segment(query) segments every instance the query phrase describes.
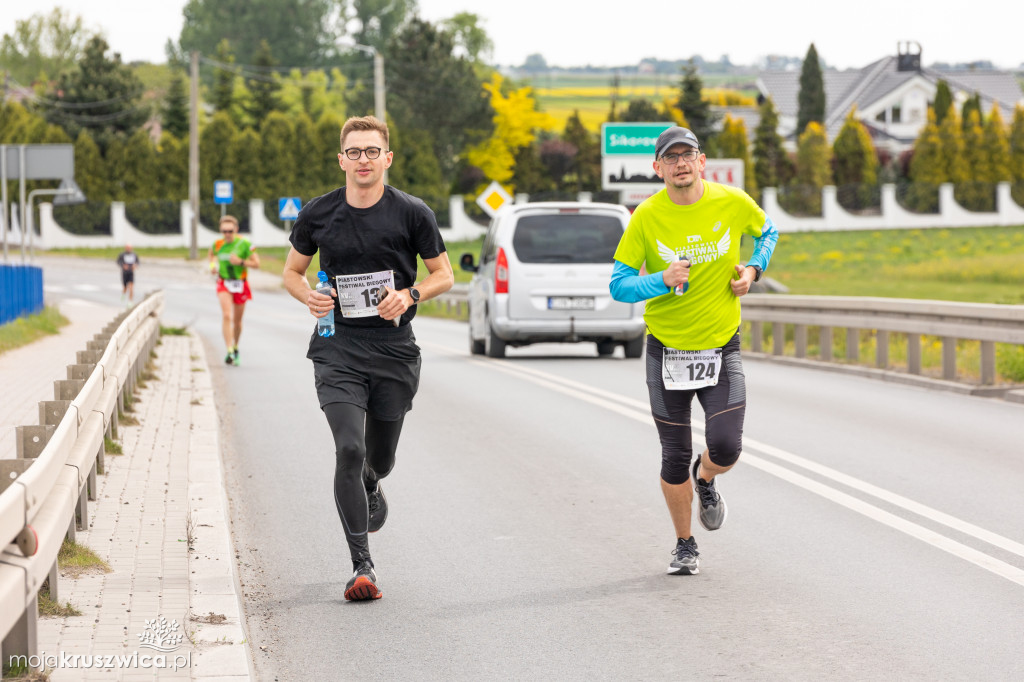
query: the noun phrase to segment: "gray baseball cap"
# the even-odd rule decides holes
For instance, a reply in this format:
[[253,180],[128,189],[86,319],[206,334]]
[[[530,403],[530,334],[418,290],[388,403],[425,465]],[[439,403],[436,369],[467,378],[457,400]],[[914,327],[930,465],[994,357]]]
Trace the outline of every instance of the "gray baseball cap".
[[673,126],[662,132],[657,139],[656,144],[656,159],[661,158],[674,144],[686,144],[699,150],[700,146],[699,142],[695,134],[687,128],[677,126]]

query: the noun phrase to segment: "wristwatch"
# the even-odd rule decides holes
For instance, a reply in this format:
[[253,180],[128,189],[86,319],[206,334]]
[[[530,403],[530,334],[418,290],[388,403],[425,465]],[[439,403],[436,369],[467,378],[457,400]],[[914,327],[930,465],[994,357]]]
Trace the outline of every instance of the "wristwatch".
[[755,275],[754,282],[758,282],[761,278],[763,272],[762,268],[756,265],[750,265],[755,271]]
[[420,300],[420,292],[414,287],[410,287],[409,292],[412,299],[414,305],[418,304]]

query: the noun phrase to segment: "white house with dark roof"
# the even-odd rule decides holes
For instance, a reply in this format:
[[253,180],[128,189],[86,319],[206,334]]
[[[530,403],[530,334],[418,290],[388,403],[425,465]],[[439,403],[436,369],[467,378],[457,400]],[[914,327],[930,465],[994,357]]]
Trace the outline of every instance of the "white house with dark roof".
[[[937,70],[921,66],[921,47],[914,43],[900,43],[897,55],[883,58],[860,69],[822,71],[826,100],[825,127],[830,140],[835,139],[852,107],[856,105],[858,118],[870,133],[876,146],[896,153],[910,148],[927,120],[927,110],[934,98],[939,80],[946,80],[958,109],[968,97],[978,93],[986,116],[997,102],[1004,120],[1009,124],[1016,104],[1024,104],[1024,92],[1013,73],[990,70]],[[779,132],[788,143],[795,147],[800,71],[763,71],[758,75],[757,84],[762,96],[771,96],[779,115]]]

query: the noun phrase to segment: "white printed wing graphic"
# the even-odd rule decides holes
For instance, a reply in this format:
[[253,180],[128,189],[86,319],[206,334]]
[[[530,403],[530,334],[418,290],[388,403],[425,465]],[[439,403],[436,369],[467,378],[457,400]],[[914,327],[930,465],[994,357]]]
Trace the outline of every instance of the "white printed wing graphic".
[[717,251],[719,257],[727,255],[731,246],[731,236],[730,231],[727,231],[717,243]]
[[666,263],[670,264],[676,261],[677,259],[675,251],[658,240],[656,240],[658,247],[659,254]]

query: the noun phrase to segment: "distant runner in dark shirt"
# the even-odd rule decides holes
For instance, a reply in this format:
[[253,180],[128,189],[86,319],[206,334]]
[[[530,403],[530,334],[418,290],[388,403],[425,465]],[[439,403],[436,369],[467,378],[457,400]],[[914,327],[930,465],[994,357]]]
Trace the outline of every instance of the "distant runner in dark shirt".
[[127,298],[130,302],[134,297],[134,272],[140,261],[138,255],[134,252],[131,244],[126,242],[125,249],[117,258],[117,263],[120,268],[123,288],[122,293],[122,303]]

